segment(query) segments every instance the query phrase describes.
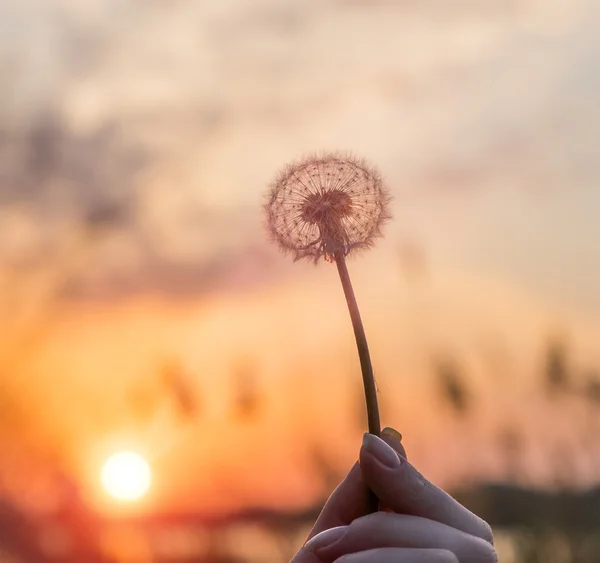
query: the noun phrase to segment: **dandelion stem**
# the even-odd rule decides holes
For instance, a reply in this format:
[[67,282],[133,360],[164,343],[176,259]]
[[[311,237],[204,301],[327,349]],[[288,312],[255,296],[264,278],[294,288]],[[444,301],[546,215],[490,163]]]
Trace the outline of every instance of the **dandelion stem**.
[[[366,336],[344,256],[342,253],[336,253],[335,259],[343,288],[351,319],[354,331],[360,362],[366,400],[368,424],[368,430],[370,434],[380,437],[381,433],[380,426],[380,419],[376,387]],[[379,500],[371,490],[368,499],[370,512],[377,512]]]
[[366,399],[368,423],[368,432],[380,437],[380,420],[376,388],[367,341],[363,325],[344,256],[339,252],[335,257],[336,262],[347,303],[354,331],[360,362]]

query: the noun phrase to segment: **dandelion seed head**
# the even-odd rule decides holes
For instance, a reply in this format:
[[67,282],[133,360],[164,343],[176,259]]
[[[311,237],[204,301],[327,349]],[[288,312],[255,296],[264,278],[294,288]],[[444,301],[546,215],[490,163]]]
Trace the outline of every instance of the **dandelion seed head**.
[[284,251],[293,253],[295,259],[312,259],[316,264],[320,257],[332,262],[337,254],[347,256],[350,252],[371,247],[375,239],[381,236],[381,227],[390,216],[389,211],[390,197],[382,182],[379,173],[363,161],[352,156],[334,153],[308,157],[288,165],[280,172],[271,185],[265,205],[267,230]]

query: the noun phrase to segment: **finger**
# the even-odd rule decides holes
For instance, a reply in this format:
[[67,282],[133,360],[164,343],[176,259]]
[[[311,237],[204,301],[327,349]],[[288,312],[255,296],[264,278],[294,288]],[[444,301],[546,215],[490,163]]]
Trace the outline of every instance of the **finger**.
[[[308,539],[327,529],[347,524],[360,516],[367,514],[369,505],[368,490],[357,461],[344,480],[335,490],[329,498],[309,535]],[[406,457],[406,453],[401,441],[402,437],[400,433],[388,427],[382,431],[382,438],[397,452]]]
[[[381,432],[381,438],[396,451],[402,456],[406,459],[407,457],[405,449],[402,443],[402,434],[393,428],[389,427],[385,427]],[[380,500],[379,503],[379,510],[388,512],[393,511]]]
[[385,427],[381,432],[381,438],[407,460],[407,455],[404,447],[402,443],[402,434],[393,428],[389,427]]
[[[321,533],[335,534],[338,527],[346,525],[369,512],[369,489],[365,482],[357,461],[346,477],[330,496],[308,536],[307,541]],[[390,428],[385,428],[382,432],[383,440],[402,455],[407,456],[401,442],[401,434]],[[311,562],[315,560],[314,554],[301,549],[293,560],[294,563]]]
[[492,545],[483,539],[465,533],[445,524],[415,516],[401,514],[378,512],[358,518],[349,525],[340,529],[328,537],[324,534],[316,537],[304,547],[307,551],[315,553],[321,562],[328,563],[336,560],[344,555],[385,547],[392,548],[409,548],[446,550],[453,553],[460,562],[479,563],[497,563],[497,555]]
[[493,543],[493,536],[490,526],[483,520],[475,515],[442,490],[425,479],[406,459],[399,455],[382,440],[370,434],[365,434],[360,454],[360,467],[366,483],[377,495],[382,503],[398,513],[415,515],[442,523]]
[[336,560],[336,563],[459,563],[458,559],[449,551],[433,549],[390,548],[378,548],[370,550],[345,555]]
[[[352,520],[369,513],[369,489],[365,482],[357,461],[346,477],[330,496],[307,538],[309,540],[321,532],[349,524]],[[402,435],[392,428],[385,428],[382,432],[383,439],[396,451],[406,457],[406,453],[401,443]],[[294,563],[298,563],[306,561],[312,561],[313,555],[305,554],[301,549],[294,559]]]

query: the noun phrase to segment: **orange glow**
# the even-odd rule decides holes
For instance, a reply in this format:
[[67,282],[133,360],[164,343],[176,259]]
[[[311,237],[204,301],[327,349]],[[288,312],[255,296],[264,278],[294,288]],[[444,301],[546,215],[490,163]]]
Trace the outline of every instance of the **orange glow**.
[[141,456],[135,452],[127,451],[123,451],[112,455],[107,459],[102,468],[101,475],[101,481],[107,493],[118,500],[125,501],[132,501],[140,499],[148,492],[151,482],[151,471],[148,462]]

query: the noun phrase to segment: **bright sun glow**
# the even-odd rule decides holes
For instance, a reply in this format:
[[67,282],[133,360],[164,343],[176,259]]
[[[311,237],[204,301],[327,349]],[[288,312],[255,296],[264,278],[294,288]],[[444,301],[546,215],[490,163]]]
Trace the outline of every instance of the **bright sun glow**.
[[127,501],[131,501],[139,499],[145,495],[149,489],[151,480],[151,472],[150,467],[146,460],[137,453],[127,451],[113,454],[107,459],[102,468],[101,475],[101,481],[106,491],[113,497],[119,500]]

